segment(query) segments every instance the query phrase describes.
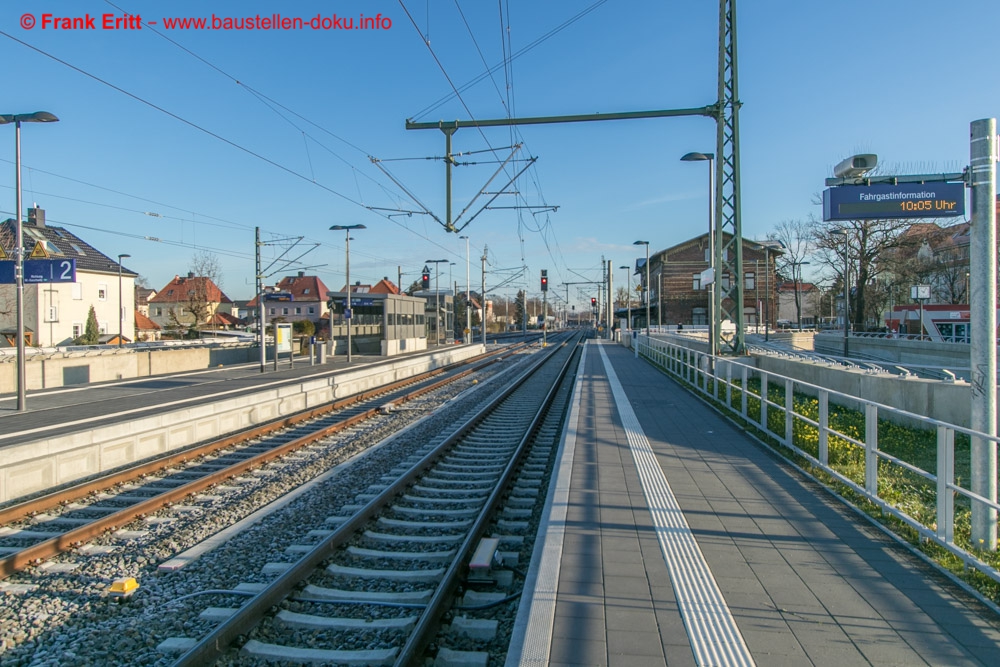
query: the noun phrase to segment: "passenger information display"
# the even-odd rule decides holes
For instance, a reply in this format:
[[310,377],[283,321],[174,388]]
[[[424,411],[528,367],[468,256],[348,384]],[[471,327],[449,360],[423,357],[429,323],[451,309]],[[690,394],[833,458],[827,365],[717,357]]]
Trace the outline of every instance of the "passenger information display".
[[910,183],[896,185],[880,184],[864,186],[844,185],[826,189],[823,194],[824,220],[878,219],[883,218],[929,218],[959,216],[965,214],[965,188],[963,183],[932,182],[920,184]]

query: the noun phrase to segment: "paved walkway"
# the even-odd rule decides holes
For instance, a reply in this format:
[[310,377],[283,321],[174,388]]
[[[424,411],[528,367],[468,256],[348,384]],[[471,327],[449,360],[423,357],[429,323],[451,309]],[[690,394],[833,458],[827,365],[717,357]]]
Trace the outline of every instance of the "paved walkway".
[[537,552],[548,555],[532,565],[536,590],[522,604],[523,645],[513,646],[507,664],[540,665],[988,665],[1000,662],[1000,623],[995,615],[917,558],[772,455],[676,383],[616,344],[590,343],[579,375],[574,414],[569,418],[563,466],[554,488],[549,526]]

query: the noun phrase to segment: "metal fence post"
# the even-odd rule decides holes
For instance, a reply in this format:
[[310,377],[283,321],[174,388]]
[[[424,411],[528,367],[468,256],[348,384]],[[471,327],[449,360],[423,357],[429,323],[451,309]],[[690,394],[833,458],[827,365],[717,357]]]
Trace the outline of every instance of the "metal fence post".
[[938,538],[950,544],[954,542],[954,494],[948,485],[954,483],[954,431],[940,424],[937,427],[937,468],[936,472],[937,482],[937,534]]
[[742,365],[741,370],[741,413],[744,418],[748,417],[747,411],[748,397],[747,395],[748,391],[748,368],[746,365]]
[[793,417],[794,413],[793,392],[793,380],[787,378],[785,381],[785,435],[786,443],[789,447],[793,447]]
[[876,404],[865,403],[865,490],[874,497],[878,497],[878,408]]
[[820,462],[824,467],[828,467],[829,460],[828,459],[829,413],[829,395],[827,391],[820,391],[819,396],[819,416],[818,420],[819,426],[818,451],[818,458]]
[[767,418],[767,388],[768,384],[767,373],[762,371],[760,374],[760,424],[765,433],[768,433]]

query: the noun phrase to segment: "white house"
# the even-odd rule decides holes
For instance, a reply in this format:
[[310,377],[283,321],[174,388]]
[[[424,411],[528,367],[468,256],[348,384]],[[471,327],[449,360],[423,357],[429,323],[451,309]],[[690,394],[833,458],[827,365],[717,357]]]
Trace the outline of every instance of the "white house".
[[[134,281],[138,274],[118,265],[117,261],[99,251],[68,230],[46,225],[44,209],[32,208],[22,224],[23,250],[26,258],[40,241],[53,259],[76,259],[76,283],[24,284],[24,323],[26,344],[45,347],[67,345],[84,333],[90,307],[94,307],[101,334],[118,334],[120,322],[124,339],[134,341],[135,323]],[[14,345],[16,329],[16,287],[12,284],[0,284],[0,346]],[[9,219],[0,224],[0,243],[6,255],[12,258],[16,237],[16,221]]]

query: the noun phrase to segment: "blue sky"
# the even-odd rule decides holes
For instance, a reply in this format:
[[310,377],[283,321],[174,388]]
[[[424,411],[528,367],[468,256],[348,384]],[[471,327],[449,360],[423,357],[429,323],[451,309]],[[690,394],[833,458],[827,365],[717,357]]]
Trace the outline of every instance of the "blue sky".
[[[24,200],[45,207],[51,224],[66,226],[109,255],[131,253],[126,266],[144,275],[155,289],[186,270],[198,248],[218,253],[224,270],[224,291],[237,300],[253,292],[253,227],[263,229],[265,262],[284,251],[282,238],[304,236],[291,258],[313,247],[300,261],[335,289],[343,284],[343,234],[327,231],[332,224],[366,224],[351,243],[351,278],[371,283],[402,268],[404,287],[417,277],[425,259],[454,260],[453,278],[465,284],[465,243],[426,215],[381,216],[364,207],[419,208],[368,159],[441,157],[445,143],[440,131],[405,131],[405,118],[427,121],[699,107],[716,101],[717,2],[504,0],[500,3],[444,0],[297,2],[142,2],[138,0],[6,1],[0,12],[0,51],[6,100],[0,114],[50,110],[61,122],[22,127]],[[814,202],[834,164],[852,153],[873,152],[899,172],[958,171],[968,162],[969,121],[1000,115],[996,60],[1000,4],[993,0],[846,0],[836,3],[795,0],[743,1],[738,6],[743,233],[761,239],[781,220],[820,216]],[[509,285],[537,291],[539,269],[548,269],[552,288],[565,295],[561,283],[597,279],[603,255],[617,266],[634,263],[637,239],[649,240],[653,252],[701,233],[707,228],[707,167],[678,161],[688,151],[715,151],[713,121],[697,117],[474,130],[456,132],[453,151],[484,151],[461,159],[482,163],[454,169],[454,211],[461,212],[489,178],[512,143],[524,143],[516,158],[539,158],[515,186],[520,196],[500,195],[494,205],[558,205],[558,212],[486,210],[469,224],[473,282],[478,287],[483,244],[489,247],[488,287],[528,266],[526,277]],[[392,27],[378,31],[164,30],[163,18],[272,16],[386,16]],[[444,219],[444,165],[439,159],[382,163],[425,206]],[[13,128],[0,144],[0,216],[14,215]],[[591,7],[588,13],[461,94],[425,110],[486,70]],[[100,16],[123,11],[157,23],[139,30],[100,30]],[[43,14],[81,18],[90,13],[99,29],[83,31],[42,29]],[[581,305],[590,294],[573,287],[570,302]],[[36,20],[33,30],[21,26],[25,13]],[[508,180],[502,175],[486,189],[494,192]],[[465,218],[486,202],[481,196]]]

